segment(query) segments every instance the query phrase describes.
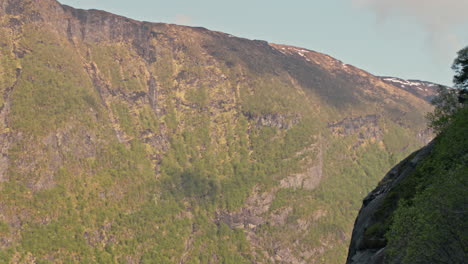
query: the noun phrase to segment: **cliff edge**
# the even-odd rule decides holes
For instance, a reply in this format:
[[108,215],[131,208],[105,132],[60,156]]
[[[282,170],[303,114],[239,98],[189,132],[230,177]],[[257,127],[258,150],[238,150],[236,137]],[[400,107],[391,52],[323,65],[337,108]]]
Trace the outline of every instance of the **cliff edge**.
[[466,105],[455,116],[453,122],[437,137],[426,146],[410,155],[391,170],[378,185],[363,201],[363,205],[356,220],[346,263],[351,264],[408,263],[465,263],[467,256],[468,228],[467,202],[468,170],[468,113]]

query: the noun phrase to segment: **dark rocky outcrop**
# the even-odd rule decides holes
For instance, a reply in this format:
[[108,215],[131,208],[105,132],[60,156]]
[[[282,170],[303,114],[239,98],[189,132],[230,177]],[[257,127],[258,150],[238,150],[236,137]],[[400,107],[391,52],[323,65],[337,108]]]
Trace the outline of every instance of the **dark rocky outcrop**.
[[359,137],[363,139],[366,138],[381,138],[382,132],[378,126],[378,122],[380,117],[377,115],[366,115],[368,116],[348,117],[338,122],[332,123],[327,126],[335,133],[342,136],[353,135],[351,134],[359,133]]
[[273,127],[279,129],[289,129],[300,121],[300,117],[295,115],[296,116],[289,116],[282,114],[275,113],[261,114],[256,114],[248,112],[243,113],[248,119],[253,121],[257,126],[262,126]]
[[435,144],[432,142],[411,155],[389,171],[376,188],[364,198],[362,207],[357,217],[354,227],[347,260],[346,264],[380,264],[384,263],[385,249],[387,242],[383,232],[374,232],[371,228],[382,221],[382,217],[389,217],[392,213],[392,209],[383,208],[385,200],[390,191],[396,187],[413,172],[418,163],[425,157],[430,154]]

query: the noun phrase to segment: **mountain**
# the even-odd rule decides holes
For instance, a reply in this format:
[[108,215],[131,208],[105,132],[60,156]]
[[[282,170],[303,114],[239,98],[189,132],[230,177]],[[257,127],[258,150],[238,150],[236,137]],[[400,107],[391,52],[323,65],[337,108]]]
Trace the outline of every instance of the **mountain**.
[[0,263],[338,263],[345,261],[354,220],[360,206],[361,197],[373,189],[382,175],[400,160],[432,139],[423,116],[432,108],[424,98],[362,70],[320,53],[300,48],[241,38],[201,28],[137,21],[102,11],[75,9],[52,0],[0,0],[0,208]]
[[441,88],[449,89],[450,87],[433,83],[431,82],[416,80],[406,80],[398,78],[392,77],[380,77],[381,80],[387,83],[405,90],[421,98],[426,99],[429,103],[438,93],[438,87],[443,87]]
[[367,195],[355,223],[347,261],[348,264],[408,263],[465,263],[467,258],[468,223],[467,218],[466,203],[468,179],[468,168],[467,164],[468,150],[468,109],[465,104],[464,108],[457,112],[450,125],[444,129],[431,143],[410,155],[387,173],[376,188]]

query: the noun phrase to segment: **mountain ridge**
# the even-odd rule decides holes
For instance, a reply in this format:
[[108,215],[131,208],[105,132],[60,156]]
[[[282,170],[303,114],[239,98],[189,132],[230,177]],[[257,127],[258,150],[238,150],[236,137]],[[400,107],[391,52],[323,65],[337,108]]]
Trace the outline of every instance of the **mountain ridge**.
[[417,80],[406,80],[399,78],[393,77],[383,76],[379,78],[381,78],[384,82],[389,83],[393,85],[403,89],[419,97],[423,98],[429,102],[437,96],[439,88],[447,89],[451,89],[451,87],[434,83],[432,82]]
[[[371,190],[378,181],[378,176],[403,157],[432,138],[431,132],[426,130],[424,114],[432,108],[425,100],[364,71],[323,54],[294,47],[244,39],[199,28],[136,21],[102,11],[84,11],[62,6],[53,0],[32,1],[0,0],[0,85],[2,96],[0,139],[0,207],[0,260],[5,262],[172,263],[340,263],[344,261],[354,217],[360,205],[360,194]],[[356,188],[356,194],[346,188]]]

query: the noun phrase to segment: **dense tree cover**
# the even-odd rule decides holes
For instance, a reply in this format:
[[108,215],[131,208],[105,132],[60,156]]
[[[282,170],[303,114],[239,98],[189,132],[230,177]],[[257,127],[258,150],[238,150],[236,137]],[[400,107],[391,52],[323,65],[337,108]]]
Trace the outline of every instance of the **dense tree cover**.
[[468,106],[457,100],[458,93],[462,96],[467,87],[468,47],[459,52],[453,67],[456,72],[454,80],[456,86],[460,90],[443,91],[436,101],[436,110],[430,117],[431,125],[439,132],[439,136],[435,139],[435,146],[433,151],[419,163],[414,173],[407,178],[400,186],[394,196],[402,197],[391,218],[392,223],[386,235],[388,242],[388,255],[386,259],[386,263],[465,263],[468,256],[468,212],[467,208],[468,186]]
[[437,140],[434,152],[418,165],[416,172],[404,184],[414,185],[410,191],[415,193],[406,199],[401,200],[398,207],[393,216],[394,221],[387,235],[389,241],[390,263],[465,263],[468,252],[468,213],[467,209],[468,185],[468,136],[468,108],[465,107],[454,115],[452,123],[443,131]]
[[440,86],[438,90],[438,96],[431,101],[435,108],[433,112],[427,114],[427,118],[429,123],[429,127],[431,128],[438,134],[450,124],[453,118],[455,113],[460,109],[462,105],[459,101],[459,90],[450,89]]
[[455,113],[463,107],[463,105],[467,103],[468,91],[468,47],[466,47],[459,51],[457,57],[454,61],[452,68],[455,72],[455,75],[453,79],[455,89],[448,89],[440,86],[438,90],[438,96],[431,102],[435,107],[434,112],[428,114],[427,117],[429,121],[429,125],[436,133],[440,133],[445,128],[449,125],[455,115]]

